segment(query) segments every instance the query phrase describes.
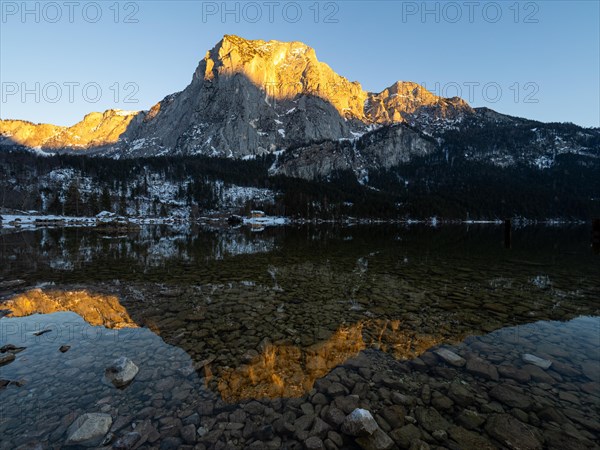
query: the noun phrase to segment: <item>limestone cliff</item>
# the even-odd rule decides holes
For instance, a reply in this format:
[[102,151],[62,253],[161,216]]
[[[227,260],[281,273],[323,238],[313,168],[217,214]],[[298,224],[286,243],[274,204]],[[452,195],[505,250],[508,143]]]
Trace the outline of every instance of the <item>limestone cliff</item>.
[[420,115],[426,114],[432,119],[453,120],[458,119],[466,114],[474,114],[473,109],[463,100],[457,97],[451,98],[443,98],[435,95],[417,83],[400,81],[379,93],[369,95],[365,108],[366,114],[370,121],[377,123],[389,124],[401,122],[416,122]]
[[30,122],[18,120],[0,120],[0,145],[3,139],[12,141],[17,144],[33,148],[54,149],[63,149],[67,148],[75,150],[104,146],[117,143],[137,113],[118,110],[108,110],[103,113],[93,112],[85,116],[83,120],[71,127],[67,127],[45,124],[34,124]]
[[380,93],[365,92],[358,82],[352,82],[337,74],[326,64],[318,60],[315,51],[303,43],[253,40],[226,35],[200,62],[188,87],[182,91],[168,96],[148,111],[136,113],[126,113],[114,110],[89,114],[72,128],[8,120],[0,121],[0,131],[4,144],[17,144],[32,148],[68,151],[85,149],[113,156],[142,156],[162,154],[199,154],[232,157],[258,155],[317,141],[357,138],[371,127],[406,122],[413,124],[421,119],[455,119],[474,111],[461,99],[441,99],[415,83],[398,82]]
[[272,175],[282,175],[313,180],[326,179],[332,172],[343,171],[353,171],[359,180],[364,182],[368,180],[368,174],[370,170],[387,169],[408,161],[414,156],[425,156],[433,153],[437,148],[435,141],[402,124],[381,128],[366,134],[359,139],[342,141],[329,141],[307,145],[291,149],[278,156],[270,171]]

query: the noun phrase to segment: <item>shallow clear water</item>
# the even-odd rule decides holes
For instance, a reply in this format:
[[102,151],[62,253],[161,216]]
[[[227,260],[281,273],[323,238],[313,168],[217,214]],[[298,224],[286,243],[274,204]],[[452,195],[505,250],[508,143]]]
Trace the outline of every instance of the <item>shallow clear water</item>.
[[[23,279],[24,285],[4,289],[1,309],[13,312],[0,320],[0,346],[8,344],[26,348],[0,369],[0,379],[14,381],[0,392],[2,449],[35,440],[60,447],[68,423],[84,412],[108,412],[125,426],[141,417],[158,420],[157,430],[162,430],[159,418],[212,405],[236,404],[254,399],[306,398],[320,378],[337,375],[334,369],[369,348],[409,363],[413,371],[440,375],[444,363],[430,350],[444,345],[466,358],[480,358],[497,368],[501,380],[516,380],[537,403],[557,400],[561,408],[586,417],[591,423],[573,422],[582,441],[596,437],[600,403],[600,258],[591,251],[588,227],[514,229],[510,248],[505,247],[502,227],[403,228],[383,226],[342,228],[324,227],[220,230],[150,227],[128,234],[103,234],[91,229],[50,229],[0,234],[0,276],[6,280]],[[131,385],[119,391],[104,379],[104,369],[118,356],[128,356],[141,370]],[[552,361],[553,367],[541,372],[522,361],[526,352]],[[463,367],[457,376],[478,374]],[[72,346],[65,354],[58,351],[61,345]],[[48,329],[52,331],[36,337],[31,333]]]

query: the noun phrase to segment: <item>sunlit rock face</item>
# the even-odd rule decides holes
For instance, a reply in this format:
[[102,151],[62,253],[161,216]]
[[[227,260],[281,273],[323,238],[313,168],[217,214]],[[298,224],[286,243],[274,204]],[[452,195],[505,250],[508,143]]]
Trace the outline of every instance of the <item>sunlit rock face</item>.
[[250,155],[259,155],[315,141],[351,139],[378,126],[420,120],[456,118],[473,112],[463,100],[441,98],[414,83],[398,82],[378,94],[365,91],[358,82],[352,82],[334,72],[332,68],[318,60],[314,49],[300,42],[249,40],[227,34],[200,62],[189,85],[183,91],[167,96],[148,111],[133,113],[114,110],[89,114],[72,128],[10,120],[0,121],[0,144],[14,144],[50,150],[69,150],[84,149],[118,157],[172,154],[198,154],[239,158]]
[[154,106],[139,128],[132,129],[124,137],[136,147],[135,153],[154,154],[164,152],[235,157],[270,153],[291,145],[315,140],[349,138],[354,127],[364,126],[363,108],[366,95],[358,83],[352,83],[337,74],[325,64],[318,61],[314,50],[300,42],[252,41],[233,36],[225,36],[200,62],[188,87],[181,92],[167,97]]
[[0,120],[0,144],[3,138],[18,144],[33,148],[58,149],[67,148],[78,150],[104,146],[116,143],[138,113],[118,110],[108,110],[103,113],[93,112],[85,116],[83,120],[70,127],[64,127],[46,124],[34,124],[30,122],[17,120]]
[[473,109],[463,100],[457,97],[449,98],[439,97],[415,82],[405,82],[399,81],[378,94],[370,93],[365,109],[366,113],[370,120],[377,123],[388,124],[403,122],[415,122],[419,115],[427,114],[433,120],[447,119],[457,120],[465,115],[474,113]]
[[367,95],[358,82],[352,82],[334,72],[328,65],[318,60],[314,49],[300,42],[289,42],[250,40],[228,35],[212,51],[208,52],[195,77],[203,76],[204,80],[210,80],[242,74],[257,86],[263,87],[267,95],[275,100],[291,100],[300,95],[308,95],[320,98],[330,103],[343,118],[365,120],[363,108]]
[[44,291],[40,289],[32,289],[0,304],[0,309],[10,310],[8,317],[21,317],[36,314],[48,314],[61,311],[68,311],[76,313],[92,326],[103,326],[111,329],[134,328],[138,325],[131,319],[127,311],[120,303],[118,297],[108,295],[91,293],[85,290],[77,291]]

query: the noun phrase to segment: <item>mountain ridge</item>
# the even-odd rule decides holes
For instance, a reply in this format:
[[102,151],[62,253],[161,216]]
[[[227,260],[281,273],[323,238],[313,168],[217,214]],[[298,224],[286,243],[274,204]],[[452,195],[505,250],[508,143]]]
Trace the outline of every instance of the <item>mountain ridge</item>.
[[[241,161],[236,169],[256,173],[249,185],[264,188],[279,184],[286,197],[284,210],[305,213],[304,203],[311,195],[313,204],[321,202],[324,215],[333,195],[345,210],[344,201],[351,192],[360,214],[392,208],[419,214],[435,211],[441,214],[461,214],[477,204],[485,214],[516,214],[570,211],[579,214],[599,209],[600,186],[591,174],[600,173],[600,129],[567,124],[547,123],[506,115],[487,108],[473,108],[460,98],[440,98],[414,82],[398,81],[379,93],[366,92],[358,81],[349,81],[317,58],[315,50],[300,42],[249,40],[228,34],[201,58],[187,87],[162,99],[148,110],[136,112],[113,110],[89,114],[71,128],[9,120],[0,121],[0,150],[33,150],[37,154],[57,153],[106,157],[113,159],[139,159],[163,157],[187,159],[201,157],[223,160]],[[211,192],[217,186],[189,185],[186,189],[199,193]],[[519,201],[515,210],[509,206],[527,190],[537,193]],[[229,178],[221,170],[219,178],[204,183],[218,183]],[[377,195],[386,207],[371,206]],[[302,179],[315,185],[297,185],[293,179]],[[255,159],[259,170],[249,162]],[[211,203],[198,199],[198,205]]]
[[[161,154],[198,154],[240,157],[270,153],[304,141],[352,138],[374,127],[409,121],[421,108],[427,108],[433,117],[459,119],[462,115],[474,113],[467,103],[458,98],[446,99],[437,96],[416,83],[398,81],[379,93],[366,92],[359,83],[339,75],[325,63],[318,60],[314,49],[300,42],[249,40],[233,35],[226,36],[200,61],[190,83],[184,90],[167,96],[147,111],[124,115],[115,110],[90,113],[74,126],[65,127],[14,120],[0,120],[0,134],[5,142],[39,149],[65,152],[86,150],[107,155],[142,156]],[[224,115],[225,110],[238,117],[233,119]]]

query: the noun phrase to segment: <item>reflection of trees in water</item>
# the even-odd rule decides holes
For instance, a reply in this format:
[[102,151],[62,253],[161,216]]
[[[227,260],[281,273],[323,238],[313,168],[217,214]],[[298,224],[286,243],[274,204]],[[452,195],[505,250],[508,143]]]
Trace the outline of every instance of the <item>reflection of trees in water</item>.
[[[341,229],[282,228],[256,233],[246,230],[197,230],[150,226],[128,235],[100,233],[96,230],[74,229],[48,229],[0,235],[0,260],[4,276],[25,277],[28,282],[53,281],[62,285],[84,283],[89,292],[94,286],[117,295],[135,322],[153,329],[171,344],[182,346],[196,362],[216,358],[210,367],[217,380],[225,366],[238,368],[249,354],[263,355],[265,337],[275,349],[271,355],[299,355],[302,369],[308,350],[329,341],[337,333],[361,324],[363,345],[375,345],[400,357],[442,340],[447,341],[471,334],[482,334],[501,327],[546,319],[564,319],[596,311],[590,299],[597,297],[599,287],[592,254],[581,254],[581,230],[545,230],[513,236],[513,247],[508,253],[501,244],[502,229],[484,228],[403,229],[396,227]],[[50,269],[52,261],[69,261],[72,268],[60,271]],[[546,288],[530,281],[542,273],[553,282]]]
[[178,264],[193,261],[222,260],[229,257],[250,254],[271,252],[275,247],[275,240],[273,236],[226,229],[222,232],[203,232],[187,227],[147,226],[135,232],[119,230],[103,230],[76,228],[52,228],[6,234],[0,234],[0,261],[5,262],[5,268],[14,268],[14,272],[25,272],[29,273],[51,269],[69,272],[84,269],[89,269],[93,266],[106,266],[112,264],[116,267],[125,267],[125,271],[115,271],[120,275],[126,275],[128,269],[135,267],[142,270],[162,268],[170,265],[174,262]]

